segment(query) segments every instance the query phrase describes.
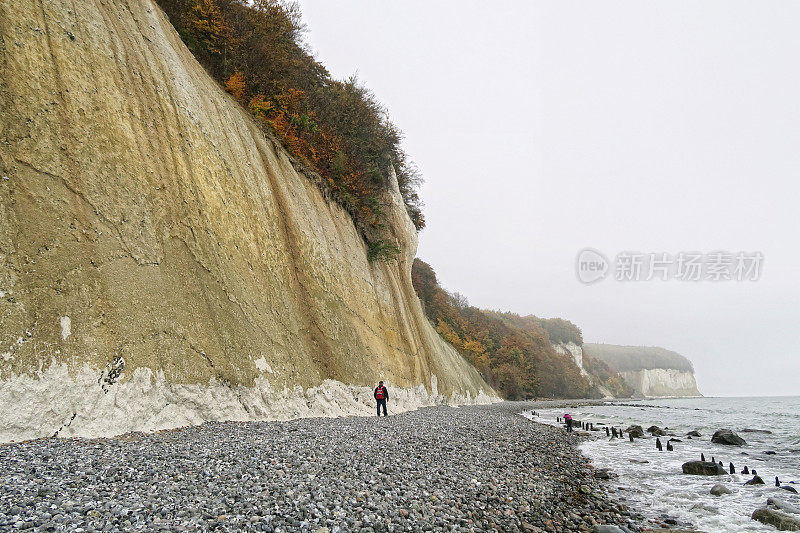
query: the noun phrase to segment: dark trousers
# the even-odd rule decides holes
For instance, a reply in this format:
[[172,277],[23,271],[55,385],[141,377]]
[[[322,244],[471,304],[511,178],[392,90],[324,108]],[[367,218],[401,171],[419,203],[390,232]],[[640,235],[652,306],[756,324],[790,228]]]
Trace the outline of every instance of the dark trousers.
[[566,423],[567,428],[567,432],[571,432],[573,431],[572,426],[572,420],[567,420]]
[[383,412],[384,416],[388,416],[386,406],[386,399],[377,399],[377,415],[380,416],[381,414],[381,407],[383,408]]

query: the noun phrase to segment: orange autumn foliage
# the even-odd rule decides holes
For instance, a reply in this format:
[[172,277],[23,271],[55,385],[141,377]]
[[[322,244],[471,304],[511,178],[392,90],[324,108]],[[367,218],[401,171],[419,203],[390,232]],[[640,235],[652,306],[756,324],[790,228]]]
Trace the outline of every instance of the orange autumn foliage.
[[187,45],[207,70],[269,130],[273,132],[296,159],[319,176],[318,185],[350,213],[367,244],[369,257],[391,257],[397,248],[381,237],[384,194],[390,182],[388,175],[390,166],[395,169],[398,183],[408,213],[417,228],[422,229],[425,223],[417,190],[421,180],[419,173],[400,146],[401,133],[389,120],[387,113],[370,92],[353,79],[341,81],[333,79],[325,68],[312,57],[303,41],[304,28],[297,3],[279,0],[157,0]]
[[230,29],[220,9],[214,0],[195,0],[189,4],[189,16],[188,21],[195,37],[201,41],[211,53],[217,54],[221,53]]
[[[440,285],[433,269],[425,262],[415,258],[412,268],[412,283],[423,305],[424,311],[442,337],[477,368],[487,382],[507,399],[524,399],[532,397],[561,397],[572,398],[598,396],[598,392],[581,373],[571,357],[556,352],[551,343],[575,342],[582,345],[581,332],[573,323],[560,319],[543,319],[533,316],[522,316],[479,309],[471,306],[462,295],[445,291]],[[604,374],[596,376],[606,385],[616,385],[621,378],[606,368]],[[624,392],[620,386],[614,389]]]
[[237,70],[225,81],[225,90],[237,99],[242,100],[245,98],[246,92],[246,86],[244,74]]

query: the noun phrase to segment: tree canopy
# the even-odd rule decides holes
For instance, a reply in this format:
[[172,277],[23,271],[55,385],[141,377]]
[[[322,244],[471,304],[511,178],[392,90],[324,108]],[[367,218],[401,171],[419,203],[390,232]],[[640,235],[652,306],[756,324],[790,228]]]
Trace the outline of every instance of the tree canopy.
[[573,398],[597,396],[597,392],[581,373],[571,357],[556,352],[552,345],[548,327],[557,333],[559,343],[565,339],[581,341],[580,330],[566,320],[543,320],[533,316],[521,317],[517,315],[483,310],[470,306],[463,296],[445,291],[440,285],[433,268],[422,260],[415,259],[412,269],[412,281],[427,315],[439,333],[479,370],[488,383],[507,399],[524,399],[534,397],[560,397]]

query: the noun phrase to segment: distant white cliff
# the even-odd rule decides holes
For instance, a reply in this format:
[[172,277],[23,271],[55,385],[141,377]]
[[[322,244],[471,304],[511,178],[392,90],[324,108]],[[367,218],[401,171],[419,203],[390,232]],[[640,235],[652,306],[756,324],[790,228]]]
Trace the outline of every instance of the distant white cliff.
[[683,396],[701,396],[693,373],[674,369],[667,369],[658,368],[654,369],[645,369],[636,371],[620,372],[624,379],[642,395],[648,397]]
[[638,394],[647,397],[688,396],[702,396],[698,389],[692,363],[685,357],[675,352],[657,347],[627,346],[585,343],[583,347],[587,355],[601,360],[623,377],[627,383],[635,389]]

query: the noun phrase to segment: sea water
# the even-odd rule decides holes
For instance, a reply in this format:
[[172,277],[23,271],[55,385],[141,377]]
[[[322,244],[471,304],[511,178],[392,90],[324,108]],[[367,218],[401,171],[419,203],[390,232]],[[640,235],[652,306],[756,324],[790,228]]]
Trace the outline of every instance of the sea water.
[[[650,518],[662,520],[666,517],[707,532],[754,532],[777,531],[772,527],[750,519],[754,510],[765,505],[767,497],[774,497],[800,507],[800,496],[774,486],[776,475],[782,484],[800,489],[800,397],[690,398],[617,401],[600,405],[542,410],[533,420],[556,425],[556,417],[569,413],[577,421],[592,422],[603,431],[592,433],[598,437],[579,446],[596,468],[609,468],[619,476],[608,483],[614,497]],[[673,442],[674,451],[666,452],[666,443],[670,436],[660,438],[664,448],[662,452],[656,450],[655,439],[646,433],[646,438],[629,442],[627,435],[620,439],[608,439],[601,423],[625,430],[631,424],[641,425],[645,429],[656,424],[682,442]],[[684,462],[700,459],[701,452],[709,460],[722,461],[727,473],[730,461],[735,464],[736,474],[716,476],[683,475],[681,466]],[[743,446],[729,446],[711,443],[712,433],[721,428],[732,429],[748,442]],[[756,470],[767,485],[753,486],[744,485],[754,476],[741,474],[743,466]],[[718,482],[733,492],[716,498],[708,492]],[[688,439],[686,433],[697,430],[702,436]]]

